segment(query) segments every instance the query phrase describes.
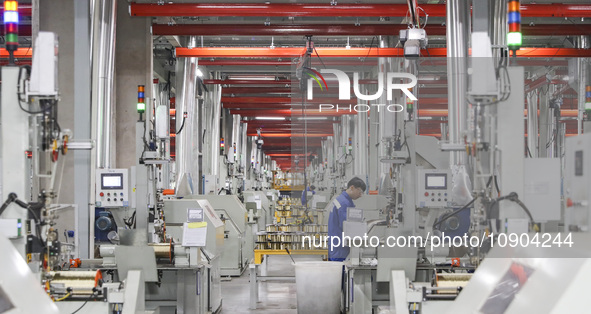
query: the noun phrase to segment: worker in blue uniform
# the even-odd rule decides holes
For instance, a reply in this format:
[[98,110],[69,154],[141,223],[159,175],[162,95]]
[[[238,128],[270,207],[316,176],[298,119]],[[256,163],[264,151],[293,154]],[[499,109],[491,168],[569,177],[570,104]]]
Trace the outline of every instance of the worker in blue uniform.
[[[301,201],[302,205],[305,206],[306,206],[308,200],[307,197],[308,195],[306,194],[310,194],[314,195],[316,193],[315,191],[315,187],[316,186],[312,185],[308,187],[302,192]],[[309,193],[310,192],[312,193]]]
[[[353,201],[361,197],[366,189],[366,185],[364,181],[358,177],[354,177],[347,183],[347,189],[333,200],[333,208],[330,213],[328,225],[328,233],[329,257],[329,261],[344,261],[347,257],[349,253],[349,248],[343,244],[342,234],[343,232],[343,222],[347,219],[347,207],[355,207]],[[341,240],[333,239],[333,237],[337,237]],[[336,244],[338,241],[338,245],[333,246],[332,243]]]

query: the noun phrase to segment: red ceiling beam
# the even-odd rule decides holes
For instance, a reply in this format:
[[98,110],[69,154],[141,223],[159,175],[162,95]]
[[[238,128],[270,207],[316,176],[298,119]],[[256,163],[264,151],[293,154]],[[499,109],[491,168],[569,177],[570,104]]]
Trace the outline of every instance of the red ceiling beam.
[[[302,111],[300,110],[285,109],[269,110],[264,111],[255,109],[239,110],[234,109],[229,111],[232,114],[239,114],[244,117],[268,116],[289,117],[299,117],[303,116]],[[355,111],[342,110],[338,111],[334,110],[328,110],[320,112],[319,110],[310,109],[306,110],[306,116],[323,116],[327,117],[338,116],[349,114],[355,114]]]
[[[291,105],[293,102],[297,104],[301,103],[302,99],[298,98],[282,97],[222,97],[221,102],[225,104],[227,103],[238,104],[280,104]],[[333,98],[320,98],[322,99],[304,100],[308,104],[332,103],[347,104],[357,104],[357,99],[345,100],[341,100]]]
[[288,94],[292,92],[290,87],[286,87],[230,87],[222,88],[222,95],[243,94],[260,94],[264,93],[269,94]]
[[19,36],[25,36],[27,37],[32,35],[32,26],[27,24],[19,24],[18,28],[19,34]]
[[211,84],[234,85],[290,85],[292,80],[228,80],[230,79],[223,80],[209,79],[204,80],[204,84]]
[[203,59],[198,61],[198,65],[209,66],[291,66],[293,62],[289,61],[267,60],[224,60],[211,60]]
[[[408,9],[407,4],[343,4],[333,5],[326,3],[275,3],[271,4],[249,3],[179,3],[147,4],[131,2],[130,7],[130,16],[189,16],[193,17],[204,16],[216,16],[237,17],[252,16],[275,17],[331,17],[335,16],[348,17],[406,17]],[[446,11],[445,5],[422,4],[421,6],[429,16],[446,16]]]
[[[14,53],[15,58],[31,58],[32,56],[32,49],[30,48],[18,48]],[[10,57],[8,52],[5,48],[0,48],[0,58],[6,58]]]
[[591,24],[573,24],[570,23],[566,24],[539,24],[533,25],[523,24],[521,28],[523,36],[550,36],[548,35],[557,36],[570,36],[586,35],[591,34]]
[[[404,24],[364,24],[360,25],[348,24],[283,24],[268,26],[257,24],[179,24],[172,25],[163,24],[152,24],[153,35],[206,36],[304,36],[308,35],[315,36],[373,36],[398,34],[400,30],[408,27]],[[522,25],[522,32],[524,36],[541,36],[552,35],[556,36],[585,35],[591,33],[591,24],[550,24]],[[428,35],[435,35],[442,36],[446,35],[446,27],[442,25],[427,25],[426,30]],[[291,65],[290,61],[284,61],[286,65]]]
[[[291,66],[294,64],[290,61],[283,61],[279,59],[267,59],[259,58],[241,59],[220,58],[216,59],[199,59],[199,65],[212,66],[273,66],[277,67],[286,66]],[[313,66],[376,66],[377,64],[376,59],[365,60],[365,62],[352,60],[324,60],[321,62],[315,59],[311,61]]]
[[[448,109],[419,109],[418,111],[418,115],[424,117],[447,117],[448,113]],[[577,113],[578,113],[576,109],[561,109],[561,117],[577,117]],[[527,116],[527,110],[528,109],[524,110],[524,115]]]
[[[130,7],[130,16],[188,16],[192,17],[207,16],[216,16],[237,17],[252,16],[275,17],[331,17],[335,16],[346,17],[406,17],[409,7],[405,4],[342,4],[334,5],[322,3],[275,3],[271,4],[247,3],[172,3],[156,4],[131,2]],[[523,17],[591,17],[591,5],[585,4],[572,4],[555,3],[551,4],[521,4],[521,13]],[[421,4],[420,6],[430,17],[446,17],[446,4]]]
[[[283,67],[292,66],[291,62],[275,60],[255,59],[236,59],[219,58],[215,59],[199,59],[199,65],[214,66],[268,66]],[[333,60],[323,60],[324,65],[317,61],[312,62],[313,66],[376,66],[377,64],[374,59],[369,59],[364,63],[357,61]],[[568,66],[568,62],[563,60],[554,59],[548,60],[522,59],[517,59],[517,65],[524,66]],[[422,65],[433,66],[447,66],[447,59],[440,59],[434,60],[425,58],[420,61]]]
[[[259,112],[264,114],[264,110],[287,109],[301,110],[300,107],[294,106],[289,105],[291,104],[261,104],[253,103],[249,104],[241,103],[223,103],[223,107],[227,109],[260,109]],[[304,106],[307,108],[318,108],[318,105],[311,104]]]
[[587,4],[572,4],[554,3],[552,4],[525,4],[521,5],[521,15],[525,17],[591,17],[591,5]]
[[[176,57],[197,57],[204,58],[227,57],[259,57],[276,58],[301,56],[304,52],[304,48],[276,48],[272,49],[267,47],[238,47],[234,48],[220,47],[215,48],[176,48]],[[368,57],[402,57],[403,53],[401,48],[377,48],[373,47],[363,48],[324,48],[320,47],[316,49],[320,57],[357,57],[361,58]],[[561,48],[522,48],[516,52],[518,57],[540,57],[544,58],[561,57],[591,57],[591,49]],[[430,48],[428,55],[426,50],[422,53],[424,56],[437,57],[446,57],[446,48]]]
[[297,133],[306,129],[311,132],[316,132],[327,133],[333,131],[332,124],[328,124],[328,126],[322,125],[311,125],[306,128],[302,127],[304,126],[286,124],[285,126],[281,127],[270,126],[258,127],[255,126],[247,128],[248,132],[254,132],[260,128],[263,132],[271,132],[275,133],[280,132],[292,132]]
[[[234,48],[222,47],[217,47],[211,48],[208,47],[204,48],[176,48],[176,57],[188,57],[209,58],[222,57],[226,58],[247,57],[272,58],[286,58],[302,56],[305,52],[305,48],[280,48],[258,47],[238,47]],[[315,49],[320,57],[353,57],[357,58],[374,57],[400,57],[404,56],[402,48],[352,48],[348,49],[344,48],[323,47],[319,47]],[[446,48],[430,48],[428,54],[432,57],[446,57]],[[423,55],[427,55],[426,49]]]
[[[162,24],[152,24],[152,30],[154,35],[183,35],[206,36],[316,36],[373,36],[398,34],[400,30],[408,28],[406,24],[364,24],[360,25],[348,24],[275,24],[271,26],[267,26],[260,24],[224,24],[220,25],[204,24],[178,24],[174,25]],[[439,25],[427,25],[426,30],[428,35],[446,35],[446,30],[445,26]]]
[[[300,119],[291,121],[285,120],[256,120],[242,121],[243,123],[247,123],[249,127],[254,126],[271,126],[278,127],[287,125],[302,126],[304,125],[304,120],[298,120]],[[325,120],[307,120],[306,122],[308,126],[313,125],[317,125],[321,126],[328,125],[333,125],[327,122],[333,123],[337,123],[339,121]]]
[[[317,138],[331,136],[334,134],[330,133],[305,133],[307,134],[301,133],[263,133],[262,135],[263,139],[272,137],[275,138],[286,138],[290,137],[293,138],[306,138],[304,137],[311,138]],[[248,136],[257,136],[257,132],[248,134]]]

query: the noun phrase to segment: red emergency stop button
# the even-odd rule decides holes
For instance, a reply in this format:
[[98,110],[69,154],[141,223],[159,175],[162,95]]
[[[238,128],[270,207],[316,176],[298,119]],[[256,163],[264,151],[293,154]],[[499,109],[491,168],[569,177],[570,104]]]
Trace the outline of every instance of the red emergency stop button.
[[429,193],[427,192],[424,193],[425,196],[429,196]]
[[104,196],[104,193],[102,192],[101,191],[99,195],[102,197]]

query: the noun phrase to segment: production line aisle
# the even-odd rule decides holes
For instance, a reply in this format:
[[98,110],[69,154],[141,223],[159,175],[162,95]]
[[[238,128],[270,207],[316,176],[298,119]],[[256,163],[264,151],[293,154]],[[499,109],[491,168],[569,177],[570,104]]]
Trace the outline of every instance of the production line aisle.
[[[229,281],[222,281],[222,292],[223,298],[222,313],[244,313],[293,314],[297,313],[296,286],[295,282],[263,282],[259,283],[259,302],[256,310],[249,310],[250,292],[249,274],[246,272],[239,277],[234,277]],[[289,256],[268,256],[269,261],[268,268],[268,274],[275,276],[295,276],[295,269]],[[302,256],[293,256],[296,261],[320,260],[320,257]]]

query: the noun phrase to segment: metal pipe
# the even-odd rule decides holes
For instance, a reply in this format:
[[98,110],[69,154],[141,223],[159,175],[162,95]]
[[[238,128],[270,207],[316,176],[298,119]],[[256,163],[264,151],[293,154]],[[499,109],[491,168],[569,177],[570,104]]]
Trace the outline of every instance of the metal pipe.
[[110,168],[112,159],[111,144],[113,124],[113,107],[115,94],[114,91],[114,61],[115,55],[117,2],[113,0],[105,0],[103,1],[96,1],[95,15],[93,28],[92,73],[92,106],[97,108],[96,125],[96,148],[97,168]]
[[241,137],[241,148],[239,156],[240,156],[240,167],[242,170],[248,168],[246,167],[247,163],[247,151],[248,153],[247,146],[247,142],[248,138],[247,134],[248,128],[248,122],[243,122],[242,124]]
[[[219,152],[220,130],[221,108],[221,93],[222,88],[219,84],[211,88],[209,95],[212,97],[209,100],[209,126],[210,134],[209,132],[210,156],[210,175],[217,175],[219,167]],[[220,79],[220,74],[216,73],[214,79]]]
[[[192,180],[188,183],[193,186],[193,193],[196,193],[195,189],[198,178],[198,172],[194,172],[194,166],[198,167],[198,163],[194,162],[191,148],[194,147],[194,133],[198,126],[198,114],[195,104],[195,88],[196,78],[197,58],[185,58],[182,63],[178,62],[177,77],[181,82],[177,82],[177,89],[180,93],[176,98],[176,125],[175,129],[178,134],[176,134],[176,172],[177,176],[176,181],[177,190],[185,180]],[[192,36],[189,40],[188,45],[193,46],[196,42],[196,37]]]
[[369,154],[368,147],[368,112],[361,111],[356,114],[356,122],[355,133],[357,138],[356,157],[355,159],[357,159],[355,173],[360,176],[360,178],[365,180],[367,185],[369,186],[368,177],[368,158]]
[[[453,144],[462,143],[461,138],[463,133],[466,129],[467,111],[466,95],[468,87],[467,72],[468,46],[468,36],[470,32],[470,12],[468,2],[463,0],[448,0],[446,4],[447,8],[447,18],[446,22],[447,32],[447,52],[448,60],[447,64],[448,90],[448,106],[449,142]],[[452,152],[450,158],[450,165],[465,164],[464,154],[457,152]]]
[[228,142],[230,145],[227,150],[228,150],[228,155],[230,160],[234,160],[234,164],[235,163],[239,162],[235,159],[240,155],[241,144],[240,137],[240,122],[241,116],[235,113],[232,117],[232,127],[231,138]]
[[[585,59],[579,58],[576,60],[579,71],[578,84],[578,111],[579,109],[577,120],[577,130],[578,134],[582,134],[583,130],[583,116],[585,111],[586,93],[586,87],[589,83],[587,79],[589,68],[588,64]],[[590,36],[578,36],[578,49],[587,49],[591,48],[591,43]]]
[[538,93],[532,92],[527,95],[527,109],[528,107],[527,116],[527,125],[528,135],[527,140],[528,150],[532,158],[537,158],[538,154]]

